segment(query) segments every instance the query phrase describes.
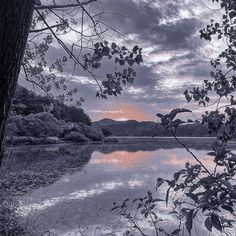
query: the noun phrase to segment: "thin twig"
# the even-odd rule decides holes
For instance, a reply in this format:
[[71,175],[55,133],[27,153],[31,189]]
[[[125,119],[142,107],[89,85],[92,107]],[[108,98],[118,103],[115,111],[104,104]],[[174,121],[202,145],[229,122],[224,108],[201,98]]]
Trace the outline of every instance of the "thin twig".
[[70,4],[54,5],[40,5],[35,8],[38,10],[45,10],[56,9],[60,9],[71,8],[80,7],[91,4],[92,3],[98,1],[96,0],[89,0],[89,1],[81,3]]
[[50,28],[47,22],[41,14],[37,8],[34,10],[36,10],[38,14],[42,19],[45,24],[49,29],[54,37],[55,37],[58,42],[71,58],[77,63],[86,71],[90,74],[97,84],[101,92],[102,92],[102,88],[98,81],[92,72],[87,69],[77,58],[65,44],[59,37],[58,39],[58,37],[53,30],[53,29]]

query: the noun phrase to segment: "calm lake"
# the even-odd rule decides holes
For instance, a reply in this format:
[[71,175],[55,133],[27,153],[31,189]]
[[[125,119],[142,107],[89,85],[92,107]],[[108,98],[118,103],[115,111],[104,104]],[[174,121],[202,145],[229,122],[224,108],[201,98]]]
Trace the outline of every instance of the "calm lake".
[[[60,150],[75,150],[78,155],[88,155],[88,159],[82,168],[64,172],[57,178],[47,185],[31,191],[20,198],[21,204],[21,210],[25,220],[36,229],[42,232],[49,230],[56,235],[64,236],[69,235],[121,235],[127,228],[127,223],[118,215],[109,211],[112,207],[113,202],[121,202],[127,198],[131,199],[144,196],[148,190],[152,191],[156,196],[165,198],[164,190],[157,192],[155,186],[157,177],[171,177],[173,173],[181,169],[188,162],[195,163],[190,155],[172,139],[159,138],[155,139],[143,138],[145,139],[123,139],[119,144],[83,145],[65,145]],[[212,167],[212,157],[207,155],[212,139],[202,138],[182,139],[191,149],[204,163],[210,170]],[[170,209],[166,208],[165,202],[160,202],[158,213],[164,219],[167,229],[174,228],[174,224],[168,212]],[[194,226],[195,235],[207,235],[207,232],[198,227],[197,221]],[[154,235],[148,221],[142,225],[150,235]],[[58,146],[46,146],[44,152],[57,150]],[[70,157],[69,151],[66,158],[74,159],[74,154]],[[38,166],[43,165],[44,160],[40,159]],[[24,166],[31,165],[28,159]],[[52,165],[55,160],[50,160]],[[58,154],[59,159],[63,157]],[[49,162],[46,166],[50,166]]]

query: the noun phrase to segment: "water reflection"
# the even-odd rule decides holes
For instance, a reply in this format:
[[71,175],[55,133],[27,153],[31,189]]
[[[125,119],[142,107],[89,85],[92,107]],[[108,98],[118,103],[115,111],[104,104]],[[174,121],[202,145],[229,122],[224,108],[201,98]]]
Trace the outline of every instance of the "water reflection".
[[[187,162],[195,162],[184,149],[178,147],[174,148],[160,148],[160,145],[154,144],[141,145],[140,144],[124,145],[120,144],[116,145],[84,146],[83,147],[85,153],[91,153],[91,158],[88,164],[84,166],[83,170],[65,174],[57,181],[52,185],[38,189],[21,198],[22,204],[22,211],[26,218],[33,222],[37,222],[37,229],[43,231],[46,229],[53,230],[58,235],[81,235],[81,230],[87,231],[83,235],[102,235],[113,232],[116,236],[125,228],[124,224],[116,215],[109,213],[113,202],[144,195],[148,189],[155,192],[155,181],[158,176],[165,177],[170,176]],[[207,151],[199,148],[194,151],[206,165],[211,166],[211,157],[206,155]],[[164,215],[165,207],[160,205],[160,212]],[[160,196],[164,193],[155,193]],[[170,221],[170,216],[165,218]],[[145,225],[146,229],[150,226]]]
[[93,164],[112,165],[110,166],[116,167],[120,169],[125,168],[137,168],[138,165],[143,165],[145,161],[149,158],[149,152],[137,151],[138,152],[119,151],[115,151],[113,152],[108,154],[104,154],[99,152],[95,152],[93,153],[94,159],[93,157],[90,163]]

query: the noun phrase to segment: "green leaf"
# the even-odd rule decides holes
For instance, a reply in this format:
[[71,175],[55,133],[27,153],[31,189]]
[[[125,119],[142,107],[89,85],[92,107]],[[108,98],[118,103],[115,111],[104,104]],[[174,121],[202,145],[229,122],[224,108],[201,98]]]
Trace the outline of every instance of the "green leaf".
[[219,179],[219,182],[224,185],[229,189],[231,189],[232,186],[230,182],[226,180],[222,179]]
[[212,230],[212,224],[211,219],[209,216],[205,221],[205,223],[204,223],[207,230],[211,232]]
[[147,193],[148,197],[148,200],[151,201],[153,200],[152,194],[149,190]]
[[119,63],[121,66],[125,64],[125,61],[123,60],[119,60]]
[[126,51],[128,49],[124,46],[122,46],[121,49],[122,51]]
[[177,235],[175,236],[180,235],[178,234],[182,231],[179,229],[174,230],[171,234],[173,236],[174,236]]
[[111,46],[111,47],[113,50],[117,48],[117,45],[113,42]]
[[166,200],[166,206],[168,206],[169,194],[171,188],[169,187],[166,193],[166,197],[165,202]]
[[142,216],[143,215],[148,211],[146,209],[142,209],[141,212]]
[[99,43],[95,43],[97,44],[94,44],[94,46],[97,50],[99,47]]
[[157,113],[156,116],[160,118],[161,118],[165,115],[158,113]]
[[236,156],[230,156],[232,157],[228,158],[229,161],[236,162]]
[[194,209],[191,209],[186,215],[186,221],[185,225],[187,230],[188,230],[188,231],[191,236],[191,232],[193,223],[193,215]]
[[136,55],[138,48],[137,44],[135,47],[134,45],[133,51]]
[[217,154],[214,152],[208,152],[207,155],[211,156],[215,156]]
[[152,201],[154,202],[165,201],[162,199],[157,198]]
[[222,205],[221,207],[225,210],[229,211],[229,212],[233,213],[234,211],[232,207],[228,205]]
[[217,230],[222,231],[222,226],[218,215],[213,213],[211,216],[211,219],[213,227],[215,227]]
[[109,211],[113,211],[119,208],[119,206],[116,206],[114,207]]
[[174,172],[174,177],[175,181],[179,181],[178,180],[180,176],[181,172],[180,171],[175,173]]
[[170,112],[169,117],[170,120],[173,120],[178,113],[191,112],[193,112],[191,110],[183,108],[177,108],[179,109],[175,109]]
[[134,80],[134,78],[130,77],[132,78],[128,78],[127,81],[132,84],[133,84]]

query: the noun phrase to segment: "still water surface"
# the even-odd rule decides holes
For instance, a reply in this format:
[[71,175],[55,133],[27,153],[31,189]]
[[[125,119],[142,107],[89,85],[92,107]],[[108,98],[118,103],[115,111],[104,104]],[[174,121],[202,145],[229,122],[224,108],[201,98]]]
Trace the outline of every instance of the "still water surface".
[[[120,202],[125,199],[144,196],[148,190],[152,191],[158,196],[163,197],[163,193],[155,191],[156,177],[171,177],[173,173],[183,167],[186,162],[194,162],[187,152],[183,148],[171,143],[167,145],[166,140],[163,144],[143,142],[120,145],[113,144],[100,146],[87,146],[91,153],[91,158],[81,171],[65,174],[52,184],[35,190],[21,198],[22,211],[26,219],[32,224],[36,225],[36,229],[43,231],[50,230],[59,236],[74,235],[120,235],[125,229],[125,222],[118,216],[110,212],[113,202]],[[191,144],[193,152],[200,157],[204,164],[210,168],[212,164],[211,157],[207,155],[209,143],[207,143],[197,140]],[[159,213],[166,220],[168,228],[173,228],[174,224],[171,220],[164,203],[161,203],[159,207]],[[195,225],[197,235],[208,235],[203,231]],[[152,233],[148,223],[143,224],[143,226],[151,236]]]

